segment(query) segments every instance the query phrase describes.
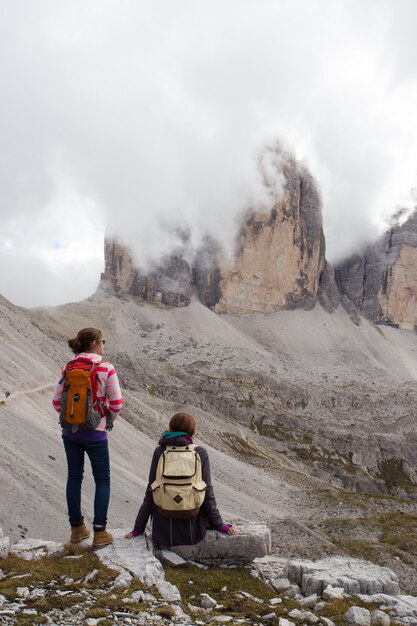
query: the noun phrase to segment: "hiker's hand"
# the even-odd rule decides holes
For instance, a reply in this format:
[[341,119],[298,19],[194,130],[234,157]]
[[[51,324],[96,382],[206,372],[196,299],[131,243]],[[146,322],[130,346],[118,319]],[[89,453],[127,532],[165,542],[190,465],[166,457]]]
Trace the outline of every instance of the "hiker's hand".
[[231,525],[227,532],[228,535],[237,535],[238,533],[237,528],[232,525]]
[[129,538],[135,537],[139,535],[140,535],[140,533],[134,530],[131,531],[125,535],[126,540],[127,539],[131,539]]

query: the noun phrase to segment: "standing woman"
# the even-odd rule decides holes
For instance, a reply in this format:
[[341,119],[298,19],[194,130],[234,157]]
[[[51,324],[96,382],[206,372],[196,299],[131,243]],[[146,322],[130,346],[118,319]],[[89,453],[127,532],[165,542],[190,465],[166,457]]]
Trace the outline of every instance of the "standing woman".
[[[107,430],[111,430],[112,425],[122,407],[123,402],[118,379],[115,369],[111,363],[102,360],[103,348],[105,341],[100,330],[93,328],[85,328],[80,330],[75,338],[69,340],[68,344],[75,355],[73,361],[90,361],[92,375],[97,377],[97,397],[100,413],[97,427],[84,430],[73,427],[62,427],[62,434],[68,467],[66,494],[71,533],[70,543],[78,543],[90,536],[90,530],[86,527],[81,510],[81,487],[83,478],[85,453],[89,456],[95,483],[94,513],[93,528],[94,532],[93,547],[101,547],[112,543],[112,535],[106,531],[107,516],[110,494],[110,465]],[[61,403],[65,389],[65,367],[56,386],[52,403],[57,412],[61,413]]]

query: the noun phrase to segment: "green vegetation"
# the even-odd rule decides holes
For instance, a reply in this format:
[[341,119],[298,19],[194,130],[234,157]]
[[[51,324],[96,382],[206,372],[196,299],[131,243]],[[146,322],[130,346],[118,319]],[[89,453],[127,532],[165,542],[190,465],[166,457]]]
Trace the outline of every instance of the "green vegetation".
[[[275,626],[279,624],[279,617],[286,616],[289,610],[293,608],[299,608],[299,604],[293,600],[287,600],[273,608],[268,604],[270,599],[278,595],[260,580],[252,575],[249,569],[243,568],[219,568],[215,567],[205,570],[197,569],[192,566],[186,566],[179,568],[165,567],[166,578],[178,587],[185,608],[189,604],[200,607],[201,593],[207,593],[216,600],[218,604],[222,606],[221,614],[239,618],[244,618],[254,621],[259,621],[259,616],[274,612],[277,618],[268,619],[268,624]],[[200,611],[196,610],[194,616],[198,617]],[[247,597],[243,592],[248,593],[251,597]],[[252,598],[259,598],[259,603]]]
[[223,434],[223,438],[232,449],[240,455],[246,457],[255,457],[264,458],[265,456],[259,449],[252,445],[243,437],[235,433],[225,432]]
[[357,606],[365,608],[371,611],[379,608],[379,604],[375,603],[367,603],[356,597],[354,598],[344,598],[336,599],[326,604],[326,606],[321,610],[321,615],[330,619],[338,626],[345,626],[346,622],[343,620],[343,616],[351,606]]
[[381,462],[379,465],[377,477],[383,479],[389,489],[392,489],[398,487],[405,489],[416,489],[417,486],[413,483],[411,479],[404,469],[404,461],[401,459],[393,459],[395,458]]
[[380,514],[352,519],[340,519],[328,520],[323,526],[327,534],[335,544],[339,545],[347,553],[356,558],[365,558],[381,565],[386,565],[386,555],[397,558],[407,565],[417,566],[417,515],[398,512],[385,512]]
[[16,626],[32,626],[36,624],[42,624],[47,623],[48,619],[42,615],[38,615],[24,614],[22,613],[17,615],[15,622]]

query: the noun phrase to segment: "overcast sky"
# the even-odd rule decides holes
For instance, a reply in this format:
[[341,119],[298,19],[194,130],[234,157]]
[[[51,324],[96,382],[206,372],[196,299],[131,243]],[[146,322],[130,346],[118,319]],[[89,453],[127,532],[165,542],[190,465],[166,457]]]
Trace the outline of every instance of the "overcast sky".
[[225,0],[212,2],[171,0],[0,0],[0,293],[19,305],[31,306],[56,304],[80,299],[94,293],[103,265],[103,233],[116,233],[134,247],[138,259],[168,251],[175,241],[167,233],[171,224],[189,227],[195,243],[206,230],[230,242],[238,215],[249,200],[260,200],[255,161],[264,144],[278,139],[309,167],[321,188],[328,260],[335,262],[378,234],[398,206],[412,206],[413,188],[417,188],[417,3],[413,0]]

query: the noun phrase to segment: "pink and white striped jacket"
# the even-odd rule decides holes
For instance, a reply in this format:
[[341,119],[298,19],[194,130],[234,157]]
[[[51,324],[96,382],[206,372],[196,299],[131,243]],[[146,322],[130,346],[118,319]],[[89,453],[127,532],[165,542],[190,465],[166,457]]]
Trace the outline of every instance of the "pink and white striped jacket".
[[[117,375],[114,367],[110,362],[102,361],[102,356],[94,353],[81,353],[74,356],[74,359],[85,358],[99,364],[97,368],[98,389],[97,394],[105,406],[109,411],[114,422],[120,412],[123,402],[123,398],[121,392]],[[63,369],[59,380],[55,388],[52,404],[56,411],[60,414],[61,406],[61,401],[64,385],[64,381],[61,382],[65,369]],[[105,430],[106,424],[106,419],[104,416],[95,430]]]

